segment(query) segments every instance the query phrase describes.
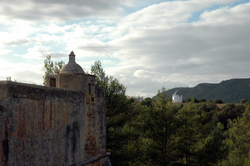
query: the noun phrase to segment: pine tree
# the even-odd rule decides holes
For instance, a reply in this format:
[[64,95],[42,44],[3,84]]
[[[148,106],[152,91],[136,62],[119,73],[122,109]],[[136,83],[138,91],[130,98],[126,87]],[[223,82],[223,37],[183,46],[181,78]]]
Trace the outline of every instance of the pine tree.
[[138,131],[140,132],[140,137],[137,142],[141,144],[137,147],[139,152],[141,152],[141,156],[138,156],[137,160],[138,160],[137,164],[144,165],[156,165],[162,166],[169,165],[175,161],[175,145],[174,140],[175,135],[174,134],[176,129],[174,109],[172,108],[171,104],[167,98],[165,99],[163,92],[166,90],[162,89],[162,91],[157,94],[158,100],[152,102],[152,107],[144,106],[140,106],[141,111],[137,121],[139,127]]
[[117,79],[112,76],[108,76],[103,69],[100,61],[96,61],[91,68],[91,74],[96,75],[96,84],[105,90],[106,96],[106,103],[107,113],[106,111],[107,119],[107,145],[108,151],[110,151],[112,155],[110,157],[111,163],[114,165],[126,166],[129,160],[127,148],[126,150],[125,147],[128,144],[129,132],[123,131],[123,127],[129,122],[131,121],[134,116],[133,107],[132,102],[126,98],[125,94],[126,90],[125,86],[118,81]]
[[224,165],[240,166],[241,165],[247,164],[249,160],[250,144],[250,105],[248,105],[243,116],[243,117],[232,120],[229,120],[229,123],[230,127],[228,131],[229,136],[226,141],[229,148],[229,153],[228,160],[224,162]]

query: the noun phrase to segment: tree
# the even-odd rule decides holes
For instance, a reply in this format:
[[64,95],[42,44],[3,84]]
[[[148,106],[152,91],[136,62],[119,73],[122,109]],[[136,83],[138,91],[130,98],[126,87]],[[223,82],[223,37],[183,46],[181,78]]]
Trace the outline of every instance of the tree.
[[46,69],[45,74],[43,77],[43,85],[46,86],[46,76],[50,75],[59,74],[60,71],[65,64],[65,62],[63,61],[55,62],[55,63],[51,60],[51,56],[49,54],[44,61],[44,65],[45,69]]
[[[12,80],[11,76],[7,76],[9,77],[6,77],[7,82],[8,81],[12,81]],[[17,80],[14,80],[14,82],[17,82]]]
[[168,98],[164,98],[166,94],[161,93],[166,90],[162,88],[162,92],[157,94],[158,101],[153,101],[152,104],[153,107],[149,107],[149,110],[141,117],[141,121],[143,125],[142,130],[142,135],[144,139],[144,152],[146,157],[144,159],[144,163],[148,165],[158,165],[162,166],[169,165],[174,162],[175,156],[175,150],[174,135],[176,128],[174,110]]
[[223,136],[223,125],[216,126],[215,121],[212,120],[212,118],[208,118],[210,113],[203,110],[199,110],[201,105],[193,103],[190,103],[179,110],[177,114],[177,122],[176,139],[177,149],[180,157],[178,161],[184,164],[189,165],[201,165],[208,166],[213,165],[224,158],[227,154],[227,150],[225,145],[223,142],[224,137]]
[[229,137],[225,140],[228,146],[230,151],[229,150],[228,160],[223,163],[225,165],[235,166],[244,165],[248,165],[250,150],[250,106],[248,105],[243,116],[243,117],[232,120],[229,120],[229,124],[230,128],[228,129],[228,133]]
[[109,113],[114,109],[115,109],[118,103],[117,104],[117,100],[120,100],[118,96],[121,95],[121,96],[125,96],[126,88],[123,84],[120,84],[118,80],[112,76],[108,76],[103,69],[100,61],[94,62],[94,65],[91,66],[91,74],[95,75],[96,77],[96,84],[103,88],[104,89],[106,93],[106,97],[107,113]]
[[224,142],[225,137],[223,136],[224,126],[220,123],[216,126],[212,124],[209,128],[213,129],[212,130],[212,132],[207,135],[198,149],[197,155],[196,158],[196,165],[209,166],[215,165],[217,163],[223,160],[228,154],[228,149],[225,143]]
[[187,98],[184,102],[186,103],[191,102],[198,103],[199,101],[195,98]]
[[125,97],[126,88],[123,84],[119,83],[117,79],[112,76],[108,76],[103,69],[100,61],[96,61],[91,68],[91,74],[96,75],[96,84],[103,88],[106,92],[107,122],[107,145],[108,151],[110,151],[112,155],[110,157],[112,165],[119,165],[124,166],[128,165],[129,156],[128,151],[125,147],[128,143],[128,138],[131,138],[130,133],[123,129],[125,125],[131,121],[135,117],[133,109],[132,101],[127,99],[126,95]]
[[136,132],[139,136],[133,140],[127,139],[130,143],[125,147],[131,150],[128,152],[134,155],[129,156],[134,159],[127,165],[156,165],[160,166],[171,165],[202,165],[207,166],[214,165],[227,156],[227,150],[226,146],[223,142],[224,138],[223,134],[224,128],[221,124],[217,126],[211,117],[212,111],[206,112],[207,107],[202,108],[205,103],[199,104],[192,102],[185,106],[181,105],[172,105],[168,99],[164,97],[162,91],[157,94],[158,100],[152,101],[152,107],[145,106],[141,104],[135,109],[139,109],[139,114],[133,124],[130,128],[134,136]]
[[141,105],[145,105],[149,107],[150,106],[152,106],[152,104],[151,104],[153,100],[152,98],[148,97],[144,99],[141,103]]
[[202,137],[203,136],[201,131],[202,129],[202,116],[197,114],[198,110],[193,107],[193,103],[189,103],[189,104],[183,107],[183,109],[179,110],[178,115],[177,113],[178,122],[178,126],[177,130],[176,139],[178,146],[179,155],[182,156],[183,160],[182,162],[187,165],[193,163],[196,155],[197,148],[197,144]]
[[242,104],[244,104],[248,102],[247,99],[243,99],[239,102]]
[[206,102],[206,99],[198,99],[198,101],[199,103],[204,102]]
[[217,104],[222,104],[223,102],[223,101],[219,99],[215,99],[213,102]]

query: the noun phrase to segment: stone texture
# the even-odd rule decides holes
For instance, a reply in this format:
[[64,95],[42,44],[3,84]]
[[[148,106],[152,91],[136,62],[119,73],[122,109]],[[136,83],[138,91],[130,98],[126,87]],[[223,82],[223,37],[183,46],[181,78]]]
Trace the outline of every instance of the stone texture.
[[[91,163],[87,162],[87,166],[111,166],[107,153],[106,134],[106,106],[105,91],[101,88],[95,85],[95,76],[83,74],[67,73],[69,74],[61,73],[59,75],[47,76],[47,83],[48,87],[19,83],[7,81],[0,81],[0,166],[15,165],[23,166],[26,165],[46,166],[55,165],[61,166],[78,165],[87,161],[94,161]],[[55,87],[49,87],[50,79],[56,80]]]

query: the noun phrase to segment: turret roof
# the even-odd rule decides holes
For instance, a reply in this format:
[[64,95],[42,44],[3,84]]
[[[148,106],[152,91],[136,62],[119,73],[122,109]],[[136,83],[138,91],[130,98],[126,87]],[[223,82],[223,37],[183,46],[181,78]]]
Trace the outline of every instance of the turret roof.
[[71,53],[69,55],[69,62],[61,69],[60,73],[80,73],[85,74],[81,66],[75,62],[75,55],[73,51],[71,51]]

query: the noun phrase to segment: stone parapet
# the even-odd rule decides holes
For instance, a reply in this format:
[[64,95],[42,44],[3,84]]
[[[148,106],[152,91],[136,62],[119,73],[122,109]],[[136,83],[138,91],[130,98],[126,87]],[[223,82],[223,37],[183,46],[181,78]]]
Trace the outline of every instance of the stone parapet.
[[[97,156],[107,153],[106,134],[106,106],[105,93],[103,89],[95,85],[90,84],[94,90],[87,94],[82,91],[73,90],[51,87],[47,87],[7,81],[0,81],[0,166],[15,165],[34,165],[38,166],[51,165],[74,165],[85,161]],[[93,162],[91,166],[107,165],[108,157]]]

